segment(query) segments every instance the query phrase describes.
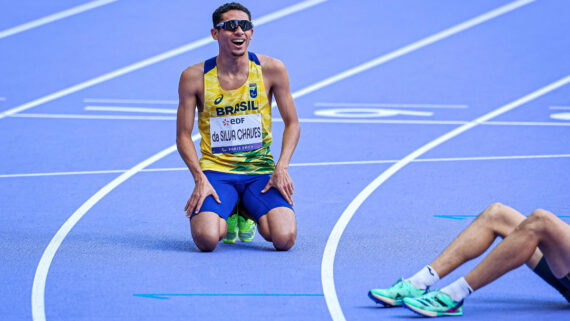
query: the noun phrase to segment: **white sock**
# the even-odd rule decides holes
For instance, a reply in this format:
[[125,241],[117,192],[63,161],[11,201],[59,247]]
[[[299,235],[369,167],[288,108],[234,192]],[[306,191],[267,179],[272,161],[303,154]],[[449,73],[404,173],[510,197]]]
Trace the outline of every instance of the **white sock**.
[[473,290],[466,281],[463,276],[461,278],[441,289],[441,291],[449,295],[455,302],[459,302],[471,294]]
[[435,283],[440,279],[438,273],[429,265],[427,265],[410,278],[407,279],[407,281],[411,282],[415,287],[421,289],[425,289]]

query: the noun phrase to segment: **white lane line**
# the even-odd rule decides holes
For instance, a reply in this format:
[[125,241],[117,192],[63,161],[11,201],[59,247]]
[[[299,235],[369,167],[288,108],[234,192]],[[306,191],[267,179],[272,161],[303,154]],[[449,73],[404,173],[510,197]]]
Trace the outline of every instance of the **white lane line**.
[[118,0],[97,0],[62,11],[27,23],[11,28],[0,31],[0,39],[25,31],[59,20],[105,5],[116,1]]
[[[463,124],[467,121],[456,121],[452,120],[448,121],[426,120],[398,120],[376,119],[341,119],[307,118],[300,118],[299,121],[305,123],[329,123],[333,124],[338,123],[366,124],[409,124],[432,125],[454,125]],[[281,119],[275,119],[275,121],[282,121]]]
[[171,121],[176,120],[176,116],[147,116],[125,115],[96,115],[74,114],[44,114],[27,113],[23,114],[16,114],[8,116],[14,118],[37,118],[60,119],[93,119],[116,120],[166,120]]
[[93,98],[86,98],[82,100],[86,103],[102,103],[125,104],[155,104],[174,105],[178,105],[178,100],[156,100],[134,99],[115,99]]
[[55,254],[63,241],[70,231],[85,214],[91,208],[106,195],[119,185],[146,167],[168,155],[176,150],[176,146],[171,146],[138,164],[126,172],[122,174],[106,185],[95,194],[88,199],[81,207],[72,214],[60,228],[52,239],[43,253],[35,273],[32,291],[32,312],[33,320],[45,320],[45,284],[50,266]]
[[[204,46],[213,42],[212,38],[208,36],[183,46],[177,48],[152,57],[103,75],[78,84],[56,92],[24,104],[0,113],[0,119],[38,106],[45,103],[49,102],[101,83],[165,60],[182,54],[194,49]],[[282,9],[253,21],[257,27],[263,24],[286,16],[324,2],[328,0],[307,0]]]
[[419,116],[428,117],[433,116],[433,112],[419,111],[399,110],[395,109],[375,108],[335,108],[333,109],[320,109],[315,111],[314,114],[317,116],[329,117],[338,118],[365,118],[386,117],[390,117],[398,115]]
[[[560,120],[564,120],[569,121],[570,119],[570,112],[567,112],[563,113],[558,113],[552,114],[551,113],[550,118]],[[568,122],[567,124],[569,124]]]
[[[536,0],[519,0],[496,9],[457,25],[413,43],[390,53],[377,58],[346,71],[316,84],[305,89],[305,91],[310,92],[326,86],[369,69],[429,45],[480,24],[516,9],[535,1]],[[305,95],[302,91],[298,94]]]
[[[76,211],[77,215],[72,215],[69,220],[76,221],[72,224],[68,224],[64,230],[63,226],[54,237],[44,252],[37,268],[32,291],[32,313],[34,320],[45,321],[45,303],[44,299],[45,284],[47,277],[47,273],[52,260],[59,246],[65,237],[77,222],[100,198],[91,203],[81,211]],[[372,65],[362,65],[356,69],[351,69],[348,75],[346,72],[336,75],[316,84],[293,93],[294,98],[300,97],[339,81],[347,77],[366,70],[379,64]],[[507,12],[505,8],[512,7],[513,4],[520,3],[519,7],[535,0],[522,0],[495,10],[497,12],[496,16]],[[111,189],[100,196],[102,197],[128,178],[136,173],[136,171],[130,176],[121,175],[124,179],[119,180],[117,184],[113,185]],[[489,16],[490,12],[471,20],[479,20],[481,23],[494,17]],[[331,310],[329,302],[330,300],[325,291],[325,296],[331,315],[338,315],[336,310]],[[176,151],[175,145],[166,150]],[[19,112],[18,108],[14,108],[12,113]],[[336,300],[336,292],[334,292],[334,298],[337,302],[336,303],[338,306],[338,300]],[[337,310],[340,311],[342,318],[344,319],[339,305]],[[5,117],[7,113],[2,113],[0,118]],[[447,35],[449,36],[460,31],[456,31]],[[416,46],[417,50],[423,46]],[[315,4],[323,1],[314,1]],[[333,286],[331,291],[336,291]],[[159,160],[154,158],[153,162]],[[332,269],[330,276],[332,279]],[[168,153],[161,156],[165,157]],[[451,30],[458,27],[454,27],[449,30]],[[149,162],[145,167],[151,164]],[[512,8],[508,11],[516,9]],[[465,23],[458,25],[459,27]],[[85,206],[82,205],[81,209]],[[32,107],[27,107],[27,109]],[[106,188],[105,186],[102,190]],[[406,51],[410,52],[411,50]]]
[[129,107],[107,106],[87,106],[83,109],[90,111],[105,111],[128,112],[151,113],[155,113],[176,114],[178,109],[149,108],[143,107]]
[[[127,171],[106,185],[90,198],[77,210],[72,215],[61,227],[52,239],[44,251],[36,270],[33,283],[31,300],[32,310],[32,316],[34,321],[46,321],[45,308],[45,288],[48,272],[52,261],[58,249],[65,238],[71,230],[84,215],[97,203],[106,195],[118,186],[140,171],[177,150],[175,144],[143,161]],[[269,22],[326,1],[327,0],[313,0],[309,1],[304,1],[263,17],[256,21],[256,25]],[[195,141],[200,138],[199,134],[192,136],[192,140]],[[159,56],[166,60],[162,54],[151,59],[157,60]],[[125,68],[120,72],[124,73],[128,72]],[[150,60],[145,60],[147,65],[150,64]],[[18,109],[11,114],[18,112]],[[169,53],[173,56],[173,51]]]
[[0,178],[13,178],[36,177],[40,177],[61,176],[87,175],[91,175],[95,174],[98,175],[102,174],[119,173],[123,173],[128,170],[99,170],[97,171],[78,171],[58,172],[36,173],[12,174],[4,174],[0,175]]
[[334,283],[333,272],[334,259],[340,239],[346,227],[357,210],[372,193],[388,179],[402,168],[415,159],[443,143],[480,124],[505,113],[561,87],[570,82],[570,75],[538,90],[490,112],[441,136],[435,139],[414,151],[384,171],[357,195],[341,215],[334,227],[326,244],[322,262],[322,278],[324,293],[333,320],[345,320],[344,316],[337,297]]
[[463,109],[468,108],[468,105],[446,104],[404,104],[382,103],[345,103],[339,102],[335,103],[323,102],[318,102],[313,105],[319,107],[368,107],[391,108],[432,108],[439,109],[437,108],[448,109]]
[[469,157],[462,157],[440,158],[435,158],[415,159],[411,162],[443,162],[466,161],[473,161],[496,160],[515,160],[538,159],[566,158],[570,158],[570,154],[548,154],[544,155],[525,155],[503,156],[491,156]]
[[[467,121],[443,120],[439,121],[435,120],[397,120],[375,119],[342,119],[308,118],[299,118],[299,122],[304,123],[326,123],[337,124],[341,123],[354,124],[398,124],[407,125],[411,124],[422,125],[456,125],[468,123]],[[22,113],[20,114],[10,115],[11,118],[37,118],[60,119],[88,119],[111,120],[143,120],[166,121],[176,121],[176,116],[147,116],[125,115],[97,115],[75,114],[48,114]],[[482,125],[503,126],[543,126],[566,127],[570,126],[569,122],[523,122],[491,121],[480,124]],[[272,122],[282,122],[282,118],[273,118]]]
[[[469,161],[478,161],[501,160],[515,160],[538,159],[568,158],[570,158],[570,154],[548,154],[546,155],[523,155],[501,156],[491,156],[469,157],[434,158],[415,159],[411,161],[415,163],[432,162],[446,162]],[[298,163],[292,164],[289,166],[294,167],[323,166],[359,165],[382,164],[398,163],[401,160],[370,160],[366,161],[353,161],[331,162]]]
[[[379,119],[336,119],[314,118],[299,118],[299,121],[305,123],[332,123],[330,124],[341,123],[366,124],[401,124],[406,125],[410,124],[425,125],[455,125],[468,123],[468,121],[450,120],[401,120]],[[480,124],[482,125],[497,126],[550,126],[559,127],[570,126],[570,123],[566,122],[531,122],[509,121],[489,121]],[[282,122],[282,120],[274,117],[273,121],[278,122]]]
[[[537,159],[570,158],[570,154],[550,154],[546,155],[526,155],[504,156],[492,156],[470,157],[436,158],[415,159],[411,162],[445,162],[468,161],[504,160]],[[94,171],[79,171],[57,172],[33,173],[7,174],[0,174],[0,178],[15,178],[38,177],[64,176],[87,175],[94,175],[123,173],[128,170],[96,170]],[[289,167],[302,167],[325,166],[361,165],[390,164],[398,162],[400,160],[368,160],[364,161],[349,161],[327,162],[297,163],[291,163]],[[176,167],[172,168],[146,168],[139,171],[142,172],[161,172],[184,171],[188,171],[188,167]]]
[[519,122],[497,121],[489,121],[491,122],[486,122],[482,124],[485,125],[490,125],[495,126],[493,125],[504,126],[570,126],[570,123],[566,122]]
[[549,108],[552,110],[570,110],[570,106],[550,106]]

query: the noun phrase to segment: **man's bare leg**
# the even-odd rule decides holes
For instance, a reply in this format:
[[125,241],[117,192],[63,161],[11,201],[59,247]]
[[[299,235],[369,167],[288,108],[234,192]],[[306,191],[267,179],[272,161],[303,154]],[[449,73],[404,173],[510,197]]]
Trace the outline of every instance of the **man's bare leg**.
[[258,224],[258,231],[267,241],[272,242],[276,250],[281,251],[285,251],[290,249],[294,245],[297,233],[296,219],[294,213],[290,208],[284,207],[278,207],[271,210],[260,218]]
[[[479,256],[487,250],[498,236],[503,238],[510,234],[526,217],[517,211],[510,207],[499,203],[495,203],[490,206],[477,217],[430,265],[438,274],[441,279],[459,266],[468,261]],[[535,246],[532,250],[527,263],[532,270],[543,256]]]
[[192,236],[195,243],[200,250],[206,252],[210,252],[215,249],[219,241],[223,238],[227,231],[227,222],[215,213],[211,212],[201,212],[191,218],[190,223]]
[[561,278],[570,272],[570,226],[565,223],[553,214],[541,209],[535,211],[509,235],[471,272],[464,278],[474,291],[493,281],[504,274],[528,261],[534,254],[534,249],[539,246],[555,278]]

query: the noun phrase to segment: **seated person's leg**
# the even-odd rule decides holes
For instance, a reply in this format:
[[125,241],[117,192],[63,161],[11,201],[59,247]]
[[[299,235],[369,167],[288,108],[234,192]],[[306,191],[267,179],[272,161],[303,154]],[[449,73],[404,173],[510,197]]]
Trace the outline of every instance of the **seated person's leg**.
[[294,244],[297,234],[295,215],[293,209],[275,188],[272,188],[265,193],[260,193],[269,181],[270,175],[256,175],[255,179],[249,184],[243,194],[242,199],[243,204],[249,213],[257,220],[259,233],[268,241],[273,243],[274,247],[278,250],[289,250]]
[[570,272],[570,227],[552,213],[542,210],[537,210],[517,227],[514,232],[509,235],[471,272],[465,278],[471,287],[476,290],[493,281],[507,272],[521,265],[529,260],[538,246],[542,252],[554,276],[560,279]]
[[[463,231],[452,242],[431,264],[425,266],[412,276],[408,278],[402,278],[390,288],[370,289],[369,296],[372,300],[387,306],[400,306],[404,297],[414,297],[424,294],[433,284],[465,262],[480,255],[489,248],[497,236],[504,237],[513,231],[526,217],[511,207],[498,203],[494,203],[488,207]],[[542,255],[537,249],[536,253],[529,262],[534,267]]]
[[[510,207],[499,203],[494,203],[482,212],[430,265],[439,275],[442,278],[462,264],[480,255],[489,248],[497,236],[505,237],[513,231],[526,217],[517,211]],[[533,261],[528,263],[534,267],[538,262],[540,258],[540,254],[538,250],[536,255],[532,257]]]
[[527,229],[531,230],[538,234],[540,240],[538,246],[544,254],[544,257],[555,277],[560,279],[566,277],[570,271],[570,226],[552,213],[545,210],[540,209],[535,211],[529,216]]

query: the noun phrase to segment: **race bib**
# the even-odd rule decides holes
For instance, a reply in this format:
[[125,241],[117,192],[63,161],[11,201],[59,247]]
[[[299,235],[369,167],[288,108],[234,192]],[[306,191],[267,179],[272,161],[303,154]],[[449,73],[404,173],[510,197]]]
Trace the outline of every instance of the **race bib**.
[[236,116],[216,117],[210,119],[210,129],[212,153],[231,153],[240,152],[258,149],[262,147],[262,127],[261,114],[252,114]]

